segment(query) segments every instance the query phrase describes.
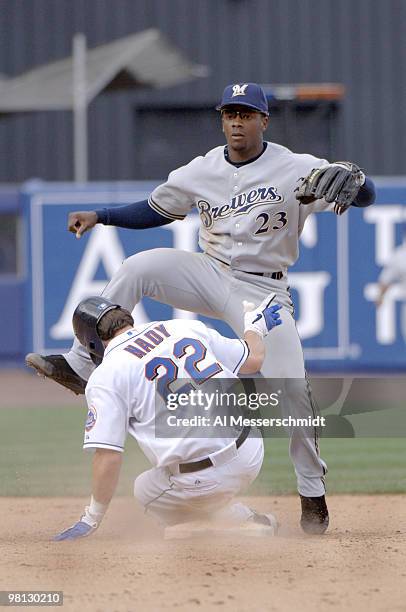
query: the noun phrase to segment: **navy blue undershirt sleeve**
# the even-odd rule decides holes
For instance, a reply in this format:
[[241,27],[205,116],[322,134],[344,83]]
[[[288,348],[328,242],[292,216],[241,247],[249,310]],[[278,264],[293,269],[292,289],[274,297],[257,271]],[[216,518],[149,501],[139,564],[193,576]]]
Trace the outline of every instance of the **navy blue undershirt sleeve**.
[[365,183],[360,189],[355,199],[352,203],[352,206],[359,207],[365,207],[369,206],[375,202],[376,196],[376,191],[375,186],[373,182],[370,178],[366,177]]
[[104,208],[96,211],[98,219],[98,223],[119,227],[133,229],[143,229],[157,227],[171,223],[173,220],[163,216],[158,213],[149,206],[148,200],[146,200],[119,207]]

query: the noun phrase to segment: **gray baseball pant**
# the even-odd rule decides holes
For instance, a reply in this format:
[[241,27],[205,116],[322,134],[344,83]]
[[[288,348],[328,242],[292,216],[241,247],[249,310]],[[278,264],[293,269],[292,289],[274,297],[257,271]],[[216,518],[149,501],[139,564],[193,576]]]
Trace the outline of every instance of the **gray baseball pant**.
[[[243,299],[258,305],[271,291],[277,294],[277,302],[283,306],[280,314],[284,324],[277,327],[265,338],[266,357],[261,373],[266,378],[285,378],[284,394],[288,401],[282,403],[282,410],[294,416],[313,416],[315,409],[305,374],[303,352],[293,316],[293,308],[286,277],[278,280],[234,270],[205,253],[194,253],[167,248],[161,248],[142,252],[127,258],[105,288],[103,295],[131,311],[144,296],[178,308],[225,321],[240,338],[243,334]],[[328,468],[319,455],[317,432],[312,428],[304,433],[296,427],[290,433],[290,456],[295,468],[299,493],[307,497],[320,496],[325,493],[324,478]],[[70,352],[64,355],[69,364],[84,379],[88,379],[94,367],[85,349],[75,340]]]

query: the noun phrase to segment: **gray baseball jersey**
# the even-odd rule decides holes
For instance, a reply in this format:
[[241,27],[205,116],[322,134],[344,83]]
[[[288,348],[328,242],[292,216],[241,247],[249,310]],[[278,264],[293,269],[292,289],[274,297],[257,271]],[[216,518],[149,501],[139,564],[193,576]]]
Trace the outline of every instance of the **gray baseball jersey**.
[[203,156],[196,157],[187,165],[173,171],[169,176],[167,182],[157,187],[150,196],[149,205],[161,214],[173,219],[182,219],[195,207],[199,213],[201,220],[199,244],[203,251],[235,269],[250,272],[263,272],[286,271],[298,258],[298,240],[308,215],[313,211],[333,210],[333,206],[322,199],[308,205],[300,205],[295,195],[293,186],[297,184],[300,177],[305,177],[314,168],[329,164],[325,160],[306,154],[295,154],[285,147],[268,141],[265,151],[254,161],[235,167],[224,158],[224,147],[216,147]]

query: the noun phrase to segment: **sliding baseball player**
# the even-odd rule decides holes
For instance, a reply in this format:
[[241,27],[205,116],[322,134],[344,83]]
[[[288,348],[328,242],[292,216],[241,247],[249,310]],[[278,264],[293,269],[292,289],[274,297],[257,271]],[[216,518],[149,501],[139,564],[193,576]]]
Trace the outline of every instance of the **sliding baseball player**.
[[179,384],[183,390],[190,380],[197,389],[205,389],[206,380],[218,384],[225,380],[238,380],[237,374],[252,374],[261,368],[265,353],[263,338],[275,327],[280,325],[279,305],[271,304],[275,297],[272,293],[256,309],[246,313],[244,339],[227,339],[198,321],[173,320],[153,323],[135,328],[131,314],[119,306],[101,297],[89,298],[81,302],[74,313],[73,324],[76,336],[94,358],[100,358],[105,347],[103,360],[90,377],[86,390],[88,409],[83,448],[95,451],[93,462],[92,496],[79,521],[56,537],[58,541],[75,539],[90,535],[99,527],[116,488],[127,434],[134,437],[153,466],[135,480],[134,495],[148,513],[167,526],[205,518],[220,518],[224,522],[248,525],[274,535],[277,521],[271,514],[259,514],[241,503],[232,503],[233,497],[255,479],[263,462],[263,443],[258,431],[247,425],[234,432],[230,427],[230,438],[223,433],[216,435],[214,425],[200,422],[195,428],[186,426],[182,437],[158,434],[158,424],[177,417],[168,409],[167,397],[180,397]]

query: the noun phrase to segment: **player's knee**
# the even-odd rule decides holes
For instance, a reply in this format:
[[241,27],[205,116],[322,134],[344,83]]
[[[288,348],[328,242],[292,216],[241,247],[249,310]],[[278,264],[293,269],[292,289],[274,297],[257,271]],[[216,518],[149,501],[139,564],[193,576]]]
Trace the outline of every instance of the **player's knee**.
[[147,255],[149,251],[145,252],[138,253],[129,257],[123,261],[120,272],[123,274],[136,274],[138,278],[143,275],[147,269],[148,259]]
[[144,506],[148,503],[146,492],[146,480],[145,473],[142,473],[135,479],[134,484],[134,496],[141,505]]
[[164,271],[168,269],[168,261],[166,251],[171,251],[174,249],[152,249],[152,250],[140,252],[127,258],[123,263],[121,269],[121,273],[125,275],[133,275],[138,279],[155,279]]

